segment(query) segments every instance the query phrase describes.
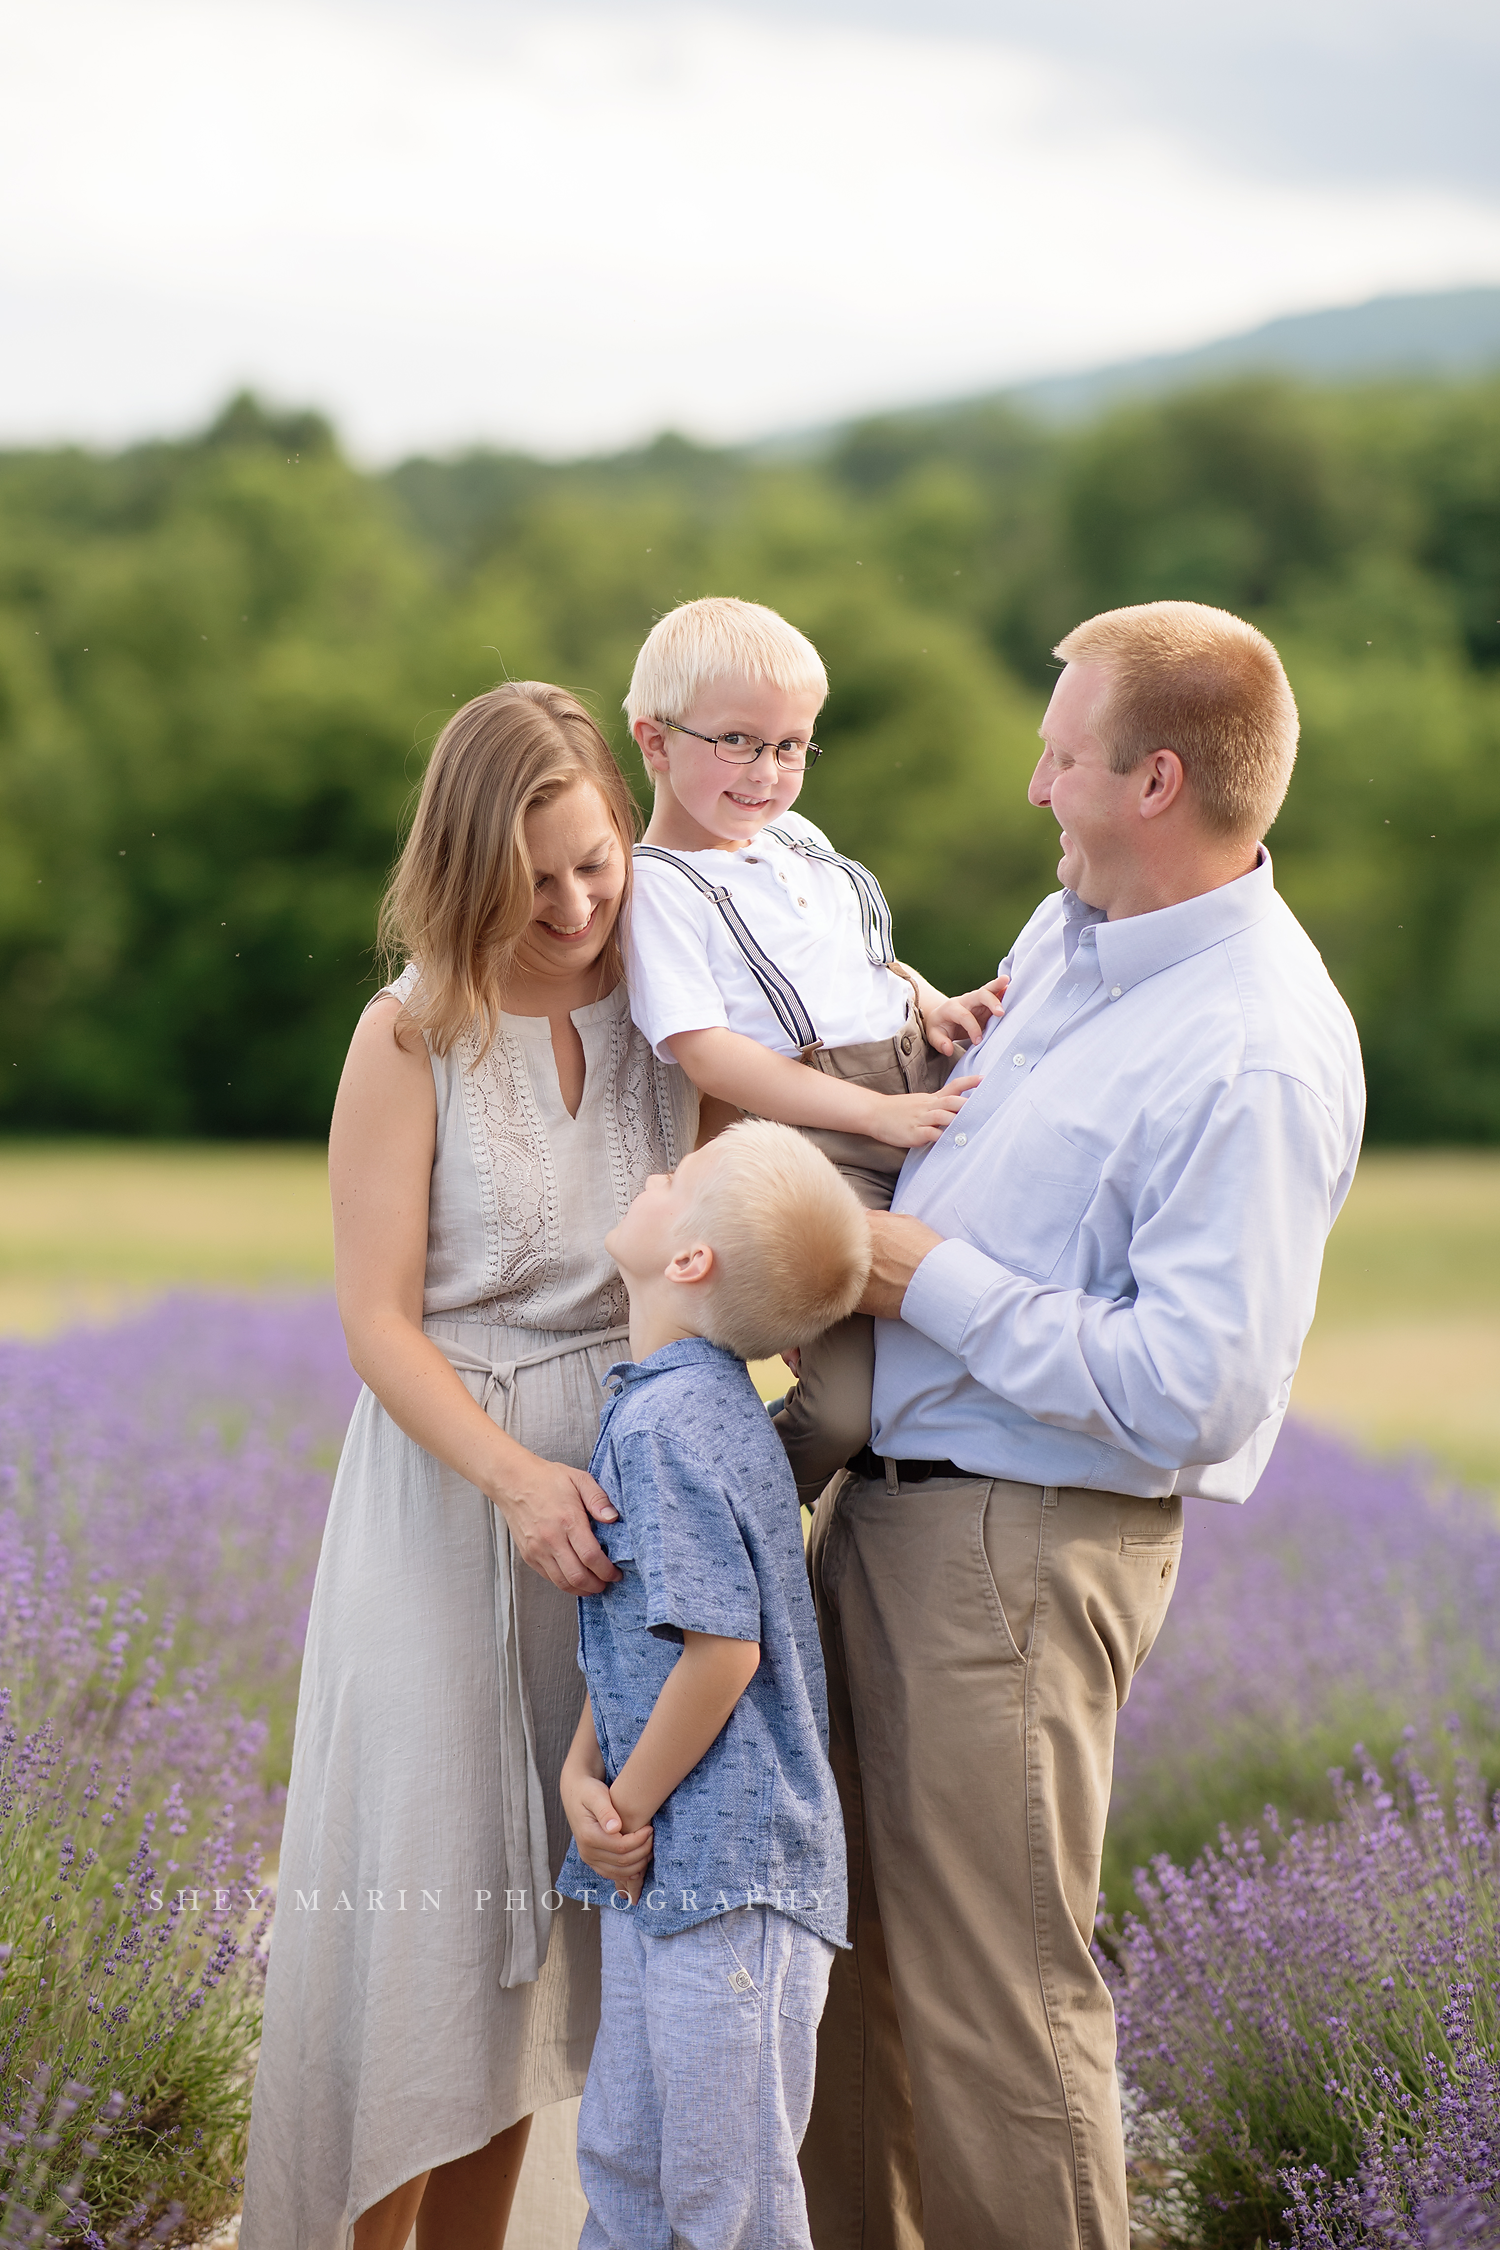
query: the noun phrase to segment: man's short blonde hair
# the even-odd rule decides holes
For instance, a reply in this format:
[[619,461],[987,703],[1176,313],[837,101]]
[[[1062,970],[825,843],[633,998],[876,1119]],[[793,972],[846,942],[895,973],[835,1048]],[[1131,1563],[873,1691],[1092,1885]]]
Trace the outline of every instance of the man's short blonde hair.
[[711,1144],[719,1157],[695,1197],[689,1222],[693,1239],[705,1241],[714,1251],[715,1269],[698,1298],[706,1338],[744,1359],[760,1359],[811,1341],[852,1312],[864,1290],[871,1259],[870,1233],[860,1203],[833,1165],[807,1137],[784,1124],[747,1119],[730,1127]]
[[706,597],[679,605],[658,620],[639,652],[624,707],[632,729],[638,719],[681,720],[704,690],[722,679],[739,678],[772,684],[786,694],[816,694],[820,707],[828,692],[827,674],[813,643],[778,614],[765,606],[730,597]]
[[1088,721],[1116,773],[1131,773],[1155,748],[1175,749],[1206,824],[1229,838],[1259,839],[1269,828],[1286,794],[1296,754],[1299,724],[1294,698],[1275,648],[1255,627],[1230,613],[1198,603],[1166,600],[1106,612],[1075,627],[1052,652],[1064,661],[1098,665],[1109,670],[1110,684]]

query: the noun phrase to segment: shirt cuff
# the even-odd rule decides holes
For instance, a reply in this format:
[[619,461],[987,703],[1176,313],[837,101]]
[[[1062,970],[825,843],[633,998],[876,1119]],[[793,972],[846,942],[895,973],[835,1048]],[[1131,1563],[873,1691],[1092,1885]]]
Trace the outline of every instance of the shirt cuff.
[[961,1357],[964,1334],[980,1298],[1008,1271],[973,1246],[959,1239],[948,1239],[929,1252],[918,1267],[909,1284],[901,1306],[900,1318],[956,1357]]

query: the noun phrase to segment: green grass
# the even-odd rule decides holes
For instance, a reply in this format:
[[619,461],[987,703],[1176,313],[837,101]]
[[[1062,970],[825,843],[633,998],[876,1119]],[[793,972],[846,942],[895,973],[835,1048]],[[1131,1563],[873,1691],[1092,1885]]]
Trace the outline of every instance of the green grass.
[[1378,1152],[1367,1153],[1328,1246],[1318,1311],[1293,1391],[1293,1409],[1378,1451],[1427,1451],[1440,1466],[1478,1483],[1500,1486],[1500,1151]]
[[108,1316],[170,1288],[243,1288],[329,1285],[334,1270],[325,1149],[320,1147],[0,1141],[0,1332],[41,1334],[80,1318]]
[[[1294,1389],[1294,1409],[1381,1451],[1425,1450],[1449,1471],[1500,1486],[1500,1152],[1380,1152],[1368,1153],[1328,1247],[1317,1317]],[[80,1318],[108,1317],[170,1287],[244,1288],[329,1285],[333,1264],[324,1149],[318,1147],[0,1141],[0,1333],[41,1333]],[[785,1371],[771,1362],[756,1371],[768,1392],[784,1387]]]

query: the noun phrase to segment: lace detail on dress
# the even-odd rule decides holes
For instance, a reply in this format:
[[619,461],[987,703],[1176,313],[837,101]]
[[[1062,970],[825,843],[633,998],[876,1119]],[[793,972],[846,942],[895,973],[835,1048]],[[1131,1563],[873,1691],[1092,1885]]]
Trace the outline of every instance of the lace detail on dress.
[[[665,1070],[631,1019],[622,1016],[610,1027],[604,1121],[616,1215],[622,1217],[651,1173],[674,1170],[679,1159],[675,1122],[665,1083]],[[599,1325],[611,1325],[628,1319],[628,1298],[623,1281],[615,1274],[600,1289],[592,1315]]]
[[652,1172],[675,1169],[679,1155],[671,1110],[662,1081],[664,1071],[641,1033],[627,1017],[612,1026],[610,1048],[611,1099],[605,1113],[616,1209],[622,1217]]
[[549,1142],[531,1091],[523,1050],[502,1031],[483,1054],[475,1031],[458,1043],[464,1102],[479,1183],[487,1255],[483,1299],[458,1317],[526,1325],[523,1315],[555,1279],[561,1253],[558,1190]]

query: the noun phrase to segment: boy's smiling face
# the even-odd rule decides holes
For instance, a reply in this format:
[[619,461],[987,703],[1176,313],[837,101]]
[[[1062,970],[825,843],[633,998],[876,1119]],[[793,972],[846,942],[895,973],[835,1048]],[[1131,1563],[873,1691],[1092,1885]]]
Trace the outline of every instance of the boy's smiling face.
[[669,848],[685,850],[738,849],[795,802],[806,773],[778,768],[768,748],[750,765],[735,766],[722,759],[710,742],[695,738],[736,733],[767,743],[811,740],[820,704],[815,695],[790,694],[769,683],[729,678],[714,683],[698,696],[690,710],[658,715],[675,723],[666,729],[654,720],[637,720],[635,732],[656,787],[657,801],[651,836]]

